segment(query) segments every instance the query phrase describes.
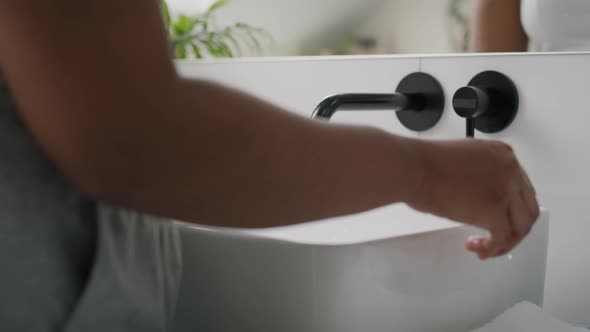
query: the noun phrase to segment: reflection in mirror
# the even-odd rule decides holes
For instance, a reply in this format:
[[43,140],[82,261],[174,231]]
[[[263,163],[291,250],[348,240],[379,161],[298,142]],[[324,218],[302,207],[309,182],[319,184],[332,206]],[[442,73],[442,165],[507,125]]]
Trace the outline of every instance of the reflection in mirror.
[[225,28],[245,23],[253,29],[251,33],[255,39],[248,33],[244,36],[231,36],[217,48],[201,43],[204,53],[215,56],[275,56],[434,53],[465,52],[580,51],[590,51],[590,22],[587,18],[590,13],[590,1],[494,0],[298,0],[165,0],[169,3],[173,18],[183,14],[197,15],[207,11],[212,5],[215,9],[208,19],[213,23],[209,26],[223,32]]
[[590,51],[590,2],[581,0],[556,1],[536,0],[506,0],[502,1],[490,0],[473,0],[472,8],[469,50],[479,52],[520,52],[527,51],[560,52],[577,52]]
[[[222,6],[215,10],[212,20],[221,30],[240,21],[259,28],[274,38],[260,38],[261,50],[255,50],[248,46],[249,40],[241,40],[239,55],[246,56],[264,55],[269,56],[326,55],[429,53],[463,52],[467,46],[467,17],[469,1],[463,0],[310,0],[231,0],[222,2]],[[206,11],[211,5],[220,2],[215,0],[166,0],[173,18],[179,15],[197,15]],[[227,41],[232,51],[234,47],[232,41]]]

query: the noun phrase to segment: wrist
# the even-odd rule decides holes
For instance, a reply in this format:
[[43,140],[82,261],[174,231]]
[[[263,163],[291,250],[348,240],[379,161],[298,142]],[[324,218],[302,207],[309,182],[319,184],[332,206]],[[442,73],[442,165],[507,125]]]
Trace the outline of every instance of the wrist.
[[428,175],[428,167],[432,162],[428,159],[432,156],[429,152],[430,143],[424,140],[404,138],[400,143],[404,158],[404,166],[407,182],[400,201],[414,207],[419,207],[424,205],[428,191],[429,184]]

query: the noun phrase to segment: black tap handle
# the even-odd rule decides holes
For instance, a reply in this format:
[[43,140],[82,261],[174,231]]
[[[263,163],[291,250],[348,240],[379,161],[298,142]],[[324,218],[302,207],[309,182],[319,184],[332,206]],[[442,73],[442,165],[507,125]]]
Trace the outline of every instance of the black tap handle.
[[466,136],[473,138],[475,133],[475,119],[479,117],[483,116],[489,112],[489,97],[487,92],[475,86],[468,86],[458,89],[454,96],[452,103],[456,113],[461,117],[466,118]]
[[458,89],[453,98],[453,107],[458,115],[464,118],[474,118],[482,116],[489,110],[489,97],[487,92],[475,86],[468,86]]
[[467,137],[474,137],[475,129],[488,134],[500,132],[510,126],[518,111],[519,98],[517,89],[513,82],[506,76],[498,72],[492,71],[481,72],[469,82],[468,86],[460,88],[454,95],[452,105],[458,115],[466,119],[466,127]]

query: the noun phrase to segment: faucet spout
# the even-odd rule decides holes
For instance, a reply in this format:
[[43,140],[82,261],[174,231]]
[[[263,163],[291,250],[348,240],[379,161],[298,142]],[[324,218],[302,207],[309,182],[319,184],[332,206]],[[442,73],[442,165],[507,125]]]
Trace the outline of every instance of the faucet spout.
[[329,119],[338,111],[394,111],[398,119],[403,126],[413,131],[420,132],[433,128],[441,119],[445,106],[444,92],[438,81],[428,74],[421,72],[416,72],[408,75],[402,79],[394,93],[348,93],[332,95],[322,100],[313,112],[312,118]]
[[421,111],[425,105],[425,98],[419,94],[412,94],[394,93],[386,94],[353,93],[349,94],[343,94],[333,95],[326,98],[317,106],[313,113],[312,117],[329,119],[338,111],[379,111],[383,110],[396,112],[406,110]]

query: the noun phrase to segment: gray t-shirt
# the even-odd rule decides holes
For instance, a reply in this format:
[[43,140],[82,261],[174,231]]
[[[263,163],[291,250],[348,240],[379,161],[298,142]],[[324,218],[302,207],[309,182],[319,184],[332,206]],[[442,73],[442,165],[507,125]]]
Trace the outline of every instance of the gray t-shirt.
[[39,332],[99,332],[167,331],[172,317],[180,275],[181,260],[178,230],[173,222],[92,201],[74,189],[42,152],[20,119],[5,83],[0,76],[0,331]]

